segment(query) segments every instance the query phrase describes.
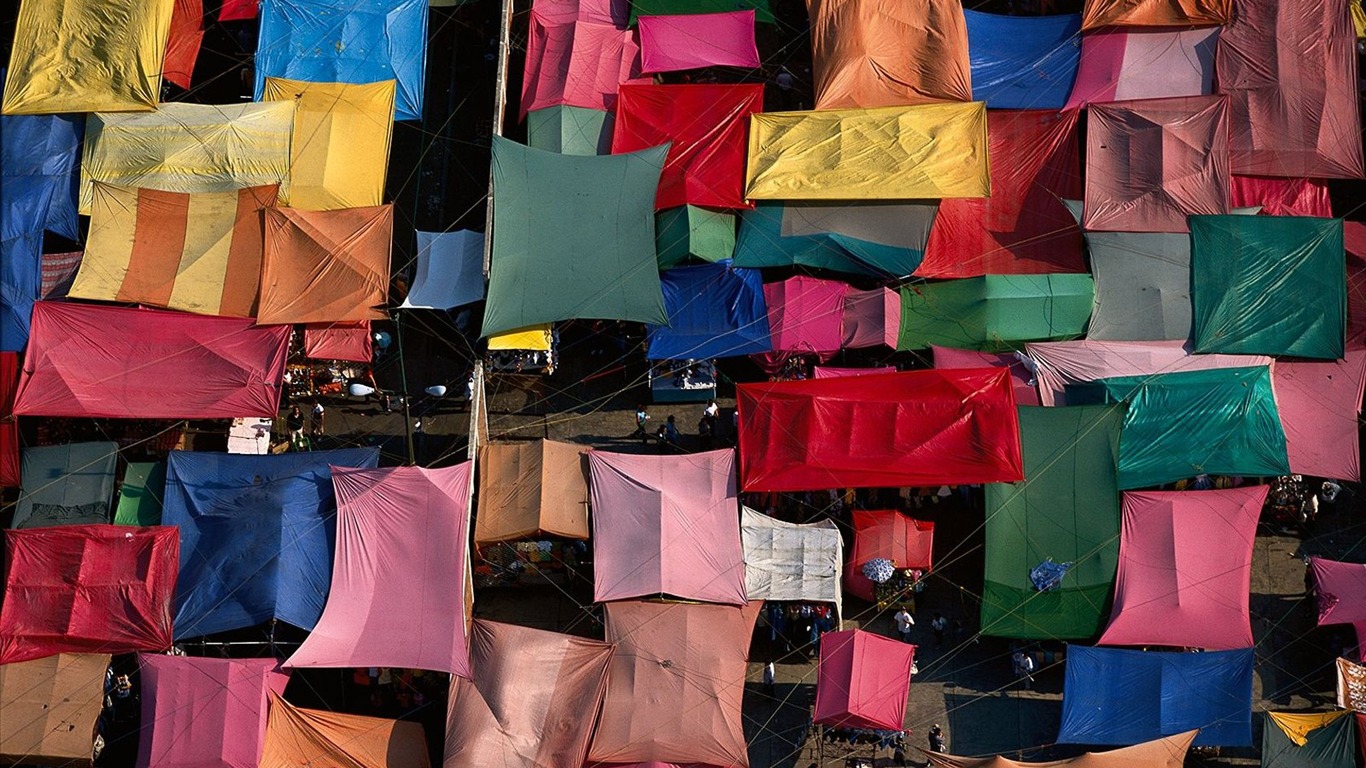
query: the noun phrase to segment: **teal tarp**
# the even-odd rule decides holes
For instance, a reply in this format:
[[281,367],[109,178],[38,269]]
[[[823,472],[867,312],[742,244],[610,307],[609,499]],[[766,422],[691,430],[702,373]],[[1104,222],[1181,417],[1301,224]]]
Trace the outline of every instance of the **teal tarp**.
[[[734,258],[734,266],[755,268],[801,266],[851,274],[886,277],[910,275],[919,267],[924,255],[924,240],[916,247],[881,243],[836,232],[785,233],[785,204],[759,202],[754,209],[743,212]],[[937,210],[934,205],[906,205],[884,206],[877,204],[891,216],[903,217],[909,214],[922,221],[927,234]]]
[[134,526],[149,526],[160,525],[166,482],[166,463],[162,462],[129,462],[125,471],[114,518],[114,524]]
[[611,113],[605,111],[565,105],[529,111],[527,119],[528,145],[537,149],[565,154],[586,156],[610,154],[613,120]]
[[110,522],[110,505],[113,494],[119,445],[112,442],[86,442],[23,449],[22,456],[21,491],[12,524],[12,528],[25,528]]
[[656,237],[658,264],[661,270],[681,266],[694,259],[713,263],[731,258],[736,244],[736,216],[731,213],[714,211],[690,205],[664,210],[657,214],[656,225]]
[[898,348],[902,350],[922,349],[933,345],[959,348],[996,349],[1006,347],[1013,342],[1069,339],[1082,336],[1094,302],[1094,282],[1089,274],[1038,274],[1034,275],[997,275],[902,286],[902,318]]

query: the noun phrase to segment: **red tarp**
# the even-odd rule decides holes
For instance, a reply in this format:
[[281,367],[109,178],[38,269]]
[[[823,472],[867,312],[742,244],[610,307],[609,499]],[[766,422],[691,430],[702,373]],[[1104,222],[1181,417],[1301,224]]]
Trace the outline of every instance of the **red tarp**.
[[204,35],[203,19],[204,13],[202,0],[174,0],[173,10],[162,70],[164,80],[188,90],[191,85],[192,76]]
[[860,377],[737,385],[742,491],[797,491],[849,487],[903,487],[1021,481],[1023,476],[1017,417],[1009,371],[1001,369],[929,370]]
[[369,321],[322,323],[304,325],[304,351],[307,358],[319,360],[336,360],[369,363],[373,360],[373,344]]
[[863,565],[871,559],[885,558],[891,560],[895,568],[929,571],[932,563],[933,535],[934,523],[916,520],[895,511],[871,511],[855,510],[853,514],[854,540],[853,549],[844,569],[844,587],[848,592],[871,602],[875,597],[874,585],[862,572]]
[[18,360],[16,352],[0,352],[0,488],[20,486],[21,480],[18,423],[12,412],[13,401],[18,381]]
[[1286,437],[1290,470],[1296,474],[1360,481],[1358,418],[1366,376],[1366,350],[1348,349],[1343,360],[1324,362],[1294,361],[1277,361],[1271,370],[1278,411]]
[[821,638],[818,682],[813,721],[837,727],[899,731],[903,729],[916,646],[860,630],[828,633]]
[[1304,216],[1328,218],[1332,216],[1329,192],[1326,183],[1320,180],[1300,178],[1294,179],[1233,175],[1230,203],[1232,209],[1260,207],[1260,215],[1287,216]]
[[232,21],[237,21],[254,19],[258,16],[260,0],[223,0],[219,15],[219,22]]
[[525,71],[520,105],[523,120],[529,111],[563,105],[599,110],[613,110],[620,85],[640,77],[641,68],[639,47],[632,31],[589,18],[574,19],[557,9],[552,13],[544,13],[534,7],[530,13]]
[[5,601],[0,609],[0,665],[66,652],[87,653],[121,653],[168,650],[172,642],[171,602],[179,566],[179,541],[176,527],[135,528],[109,525],[76,525],[6,531]]
[[253,320],[196,315],[171,311],[45,302],[34,304],[32,330],[14,413],[35,416],[177,419],[276,417],[288,348],[290,327],[257,327]]
[[1029,383],[1034,380],[1032,373],[1014,353],[995,353],[936,346],[931,345],[934,367],[940,369],[1003,368],[1010,370],[1012,387],[1017,405],[1036,406],[1041,405],[1039,389]]
[[749,115],[763,110],[763,85],[673,85],[627,84],[620,87],[611,151],[617,155],[670,144],[655,201],[657,211],[687,204],[720,208],[752,207],[743,199]]
[[990,274],[1084,273],[1082,230],[1061,200],[1078,198],[1083,192],[1076,128],[1079,112],[988,110],[988,149],[991,160],[990,198],[942,200],[917,276],[947,278],[972,277]]

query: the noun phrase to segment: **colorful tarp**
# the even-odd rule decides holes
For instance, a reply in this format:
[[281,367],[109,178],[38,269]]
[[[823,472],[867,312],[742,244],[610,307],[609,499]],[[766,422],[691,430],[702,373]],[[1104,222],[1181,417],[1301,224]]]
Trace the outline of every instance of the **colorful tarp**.
[[1348,296],[1347,338],[1352,347],[1358,348],[1366,344],[1366,223],[1343,221],[1344,244],[1346,253],[1346,265]]
[[253,416],[276,417],[290,334],[289,327],[262,328],[245,319],[207,317],[168,311],[43,302],[34,307],[34,329],[13,411],[19,415],[79,417],[198,419]]
[[125,653],[143,650],[164,652],[172,642],[171,597],[176,584],[177,532],[173,527],[130,528],[110,525],[73,525],[57,527],[8,531],[5,535],[5,600],[0,609],[0,665],[64,653]]
[[527,145],[533,148],[564,154],[583,155],[609,155],[614,122],[614,116],[605,110],[559,105],[530,111],[527,115]]
[[642,71],[648,73],[667,72],[717,66],[757,68],[760,62],[755,40],[755,12],[751,10],[720,13],[644,16],[639,19],[638,25],[642,58]]
[[[1077,406],[1061,408],[1019,408],[1019,417],[1026,482],[986,485],[985,572],[981,617],[983,635],[1033,639],[1081,639],[1093,637],[1102,626],[1119,558],[1120,507],[1115,477],[1123,412],[1115,406]],[[1030,577],[1032,569],[1048,561],[1071,565],[1057,587],[1039,592]]]
[[1357,729],[1356,718],[1346,710],[1315,713],[1265,712],[1261,743],[1262,765],[1266,768],[1354,768],[1357,764]]
[[874,375],[885,373],[893,373],[897,371],[896,366],[883,366],[867,368],[848,368],[831,366],[813,365],[812,370],[812,379],[840,378],[838,377]]
[[488,335],[571,318],[616,319],[657,324],[668,323],[656,265],[653,202],[667,150],[665,146],[628,154],[603,157],[568,156],[531,149],[496,136],[493,141],[494,236],[483,334]]
[[993,349],[1011,346],[1012,342],[1079,337],[1083,334],[1094,303],[1094,281],[1088,274],[1026,274],[1022,275],[992,275],[933,283],[905,285],[901,290],[902,318],[897,348],[904,350],[922,349],[933,345]]
[[1182,371],[1270,365],[1271,358],[1254,355],[1194,355],[1179,341],[1138,342],[1078,340],[1062,342],[1033,343],[1026,345],[1026,353],[1033,362],[1033,370],[1038,382],[1038,391],[1043,406],[1066,405],[1066,386],[1116,376],[1145,376]]
[[772,361],[790,354],[813,354],[826,360],[839,350],[843,343],[842,317],[845,298],[851,290],[846,283],[798,275],[782,282],[764,284],[763,289],[773,350]]
[[354,362],[369,363],[373,361],[373,340],[369,320],[306,324],[304,328],[304,354],[306,358],[316,360],[338,360]]
[[937,210],[935,205],[888,203],[858,203],[847,205],[758,203],[755,208],[742,213],[739,235],[735,248],[736,266],[756,267],[807,266],[839,272],[882,277],[911,275],[920,264]]
[[1095,648],[1073,645],[1068,647],[1062,721],[1058,743],[1126,745],[1199,728],[1194,746],[1251,746],[1253,649],[1188,653]]
[[547,440],[525,442],[491,443],[481,447],[480,460],[478,507],[475,519],[474,539],[475,545],[530,538],[541,535],[585,540],[589,538],[588,515],[589,494],[587,448],[576,444]]
[[1262,215],[1332,217],[1332,211],[1328,187],[1326,181],[1311,179],[1289,179],[1255,176],[1244,176],[1234,175],[1231,179],[1231,205],[1236,208],[1257,206]]
[[119,498],[113,520],[114,524],[138,527],[160,525],[166,478],[166,462],[128,462],[119,490]]
[[484,295],[483,255],[485,242],[483,233],[460,230],[453,232],[429,232],[417,231],[417,266],[411,287],[401,306],[407,309],[448,309],[482,300]]
[[380,206],[324,211],[310,211],[272,207],[265,213],[265,254],[262,267],[258,323],[267,324],[376,320],[388,317],[380,308],[388,301],[390,255],[393,239],[393,205]]
[[900,294],[887,288],[879,288],[867,291],[850,291],[845,294],[841,319],[843,336],[842,347],[851,349],[881,346],[895,350],[900,330],[901,312]]
[[[1095,283],[1096,300],[1087,329],[1087,339],[1114,341],[1167,340],[1184,342],[1190,336],[1191,318],[1190,287],[1190,237],[1181,233],[1087,232],[1085,237]],[[1070,203],[1079,221],[1081,215],[1081,203]]]
[[818,678],[813,722],[835,727],[899,731],[903,729],[916,646],[860,630],[828,633],[821,638]]
[[1228,160],[1229,102],[1222,96],[1198,96],[1091,105],[1088,110],[1087,149],[1083,227],[1088,230],[1140,232],[1187,232],[1186,216],[1193,214],[1223,214],[1229,211],[1230,170]]
[[669,322],[667,326],[648,326],[648,358],[652,360],[683,359],[703,359],[765,353],[773,348],[770,333],[770,322],[759,270],[732,267],[728,260],[720,263],[681,267],[664,271],[660,276]]
[[336,536],[336,506],[330,467],[377,467],[379,451],[369,448],[257,456],[176,451],[169,454],[161,522],[179,527],[181,548],[175,606],[175,636],[182,639],[250,627],[276,618],[303,629],[312,629],[322,613],[332,575],[331,558]]
[[549,323],[529,327],[525,329],[518,329],[505,333],[488,336],[487,343],[488,351],[509,350],[534,351],[550,351],[552,344],[552,327]]
[[492,765],[522,768],[582,768],[588,750],[593,723],[606,691],[608,667],[615,649],[609,643],[507,624],[475,619],[470,632],[471,680],[452,679],[447,721],[443,768],[485,768]]
[[1017,481],[1023,478],[1015,409],[1008,371],[980,369],[976,370],[930,370],[846,378],[736,385],[740,433],[741,485],[744,491],[794,491],[849,487],[914,487],[930,485]]
[[808,5],[811,27],[813,72],[816,110],[863,109],[942,101],[972,101],[972,93],[967,29],[961,4],[947,0],[926,0],[913,4],[882,0],[813,0]]
[[757,23],[775,24],[775,19],[767,0],[630,0],[630,20],[634,25],[641,16],[675,15],[713,13],[743,9],[751,9],[755,11]]
[[741,711],[749,641],[761,604],[755,601],[743,607],[625,601],[605,604],[607,642],[616,644],[608,676],[608,688],[589,754],[589,760],[616,763],[659,761],[745,768],[749,765]]
[[24,448],[22,452],[22,488],[12,521],[12,528],[35,528],[62,525],[82,525],[109,522],[119,447],[114,442],[84,442]]
[[1338,707],[1353,710],[1358,713],[1366,712],[1366,666],[1354,663],[1346,658],[1338,657],[1336,661],[1336,703]]
[[102,710],[105,677],[111,658],[109,654],[59,654],[40,659],[0,665],[0,707],[6,715],[0,722],[0,760],[8,764],[31,763],[65,765],[92,765],[97,722]]
[[427,0],[348,0],[344,4],[331,0],[263,0],[260,13],[260,30],[255,59],[255,98],[261,101],[267,77],[322,83],[344,83],[362,85],[391,80],[396,81],[394,120],[419,120],[422,116],[428,13]]
[[852,525],[854,532],[853,549],[844,567],[843,584],[847,591],[865,600],[875,600],[875,585],[862,572],[863,566],[872,559],[888,559],[897,570],[912,569],[929,572],[932,564],[934,523],[913,519],[896,511],[876,511],[854,510],[852,514]]
[[286,702],[278,694],[271,694],[268,721],[259,768],[295,768],[302,765],[334,765],[349,768],[431,768],[422,723],[298,708]]
[[1022,360],[1026,359],[1022,353],[1009,352],[1005,353],[993,353],[931,345],[934,368],[945,369],[1001,368],[1009,369],[1016,405],[1040,406],[1039,390],[1033,374]]
[[523,118],[529,111],[558,106],[570,106],[607,111],[615,109],[619,85],[641,77],[640,52],[634,34],[607,21],[555,17],[533,8],[530,14],[526,59],[520,102]]
[[593,505],[594,599],[599,602],[664,594],[699,601],[742,605],[747,602],[744,558],[736,517],[739,505],[735,479],[735,452],[729,449],[677,456],[642,456],[593,451],[588,454]]
[[[337,540],[332,585],[322,616],[305,641],[286,662],[287,667],[354,667],[383,666],[445,671],[465,678],[470,675],[465,631],[467,562],[470,462],[447,468],[402,467],[382,469],[332,468],[337,500]],[[409,626],[407,631],[397,636],[387,628]]]
[[840,570],[843,557],[843,545],[839,530],[833,520],[826,519],[807,524],[790,523],[770,517],[747,507],[741,507],[741,533],[745,566],[747,596],[751,600],[803,601],[833,602],[842,616]]
[[289,676],[279,671],[276,659],[224,659],[138,654],[142,726],[140,732],[137,768],[195,768],[210,763],[228,768],[253,768],[260,761],[266,728],[269,695],[282,695]]
[[1092,103],[1206,95],[1212,93],[1219,28],[1167,29],[1132,27],[1112,27],[1092,31],[1082,36],[1079,68],[1066,109],[1080,108]]
[[255,313],[263,257],[263,211],[276,203],[278,187],[273,185],[226,192],[182,193],[120,187],[94,181],[90,227],[80,268],[68,293],[69,297],[142,304],[210,315],[252,317]]
[[1108,26],[1175,27],[1216,25],[1228,23],[1232,15],[1232,0],[1180,0],[1161,2],[1150,0],[1086,0],[1083,15],[1083,29],[1088,30]]
[[990,274],[1063,273],[1085,273],[1080,228],[1061,201],[1081,195],[1081,171],[1076,129],[1079,112],[1038,111],[991,111],[987,113],[989,153],[992,158],[991,195],[983,199],[946,200],[941,203],[917,277],[971,277]]
[[164,58],[163,75],[165,80],[187,90],[191,87],[193,73],[204,35],[204,12],[202,0],[174,0],[174,4]]
[[12,352],[0,352],[0,488],[17,487],[21,485],[20,439],[17,420],[13,416],[12,410],[14,397],[18,383],[19,374],[17,354]]
[[43,114],[109,111],[150,111],[157,106],[174,0],[131,2],[124,0],[74,0],[60,4],[33,1],[20,4],[5,84],[2,110],[6,114]]
[[[1196,352],[1283,355],[1325,359],[1341,359],[1345,348],[1346,286],[1342,220],[1301,217],[1263,217],[1191,216],[1193,347]],[[1313,301],[1302,300],[1306,293],[1315,297]]]
[[223,0],[219,15],[219,21],[238,21],[254,19],[258,17],[260,0]]
[[[0,184],[6,204],[3,210],[5,237],[34,229],[45,229],[76,240],[79,234],[76,208],[77,168],[86,121],[80,115],[0,115]],[[16,222],[11,217],[22,211],[36,214],[33,220]],[[39,206],[15,202],[24,199],[39,201]]]
[[1196,730],[1177,735],[1105,752],[1087,752],[1078,757],[1044,763],[1015,761],[1002,756],[981,758],[959,757],[928,752],[929,765],[938,768],[1182,768],[1190,745],[1196,735]]
[[1312,569],[1318,608],[1318,625],[1366,622],[1366,565],[1334,561],[1319,557],[1311,557],[1309,565]]
[[755,114],[751,119],[745,196],[752,199],[809,200],[903,200],[927,198],[987,197],[990,191],[987,157],[987,126],[985,106],[979,102],[880,108]]
[[1229,95],[1231,112],[1230,149],[1232,171],[1239,174],[1309,178],[1361,178],[1364,172],[1357,87],[1356,37],[1342,3],[1305,0],[1240,0],[1235,15],[1221,31],[1216,59],[1218,91]]
[[973,98],[987,104],[989,109],[1022,109],[1055,110],[1062,108],[1072,87],[1081,55],[1076,40],[1080,30],[1081,18],[1077,13],[1035,17],[992,14],[963,9],[967,31]]
[[44,299],[61,298],[65,297],[79,267],[83,254],[80,250],[75,252],[42,254],[41,259],[41,287],[39,296]]
[[687,205],[660,212],[656,216],[656,253],[660,270],[673,268],[695,260],[712,263],[731,258],[735,250],[736,238],[736,218],[733,213],[713,211],[691,205]]
[[1272,370],[1272,379],[1282,423],[1286,436],[1290,470],[1297,474],[1356,481],[1360,479],[1359,443],[1357,426],[1366,378],[1366,350],[1347,350],[1344,360],[1326,362],[1278,361]]

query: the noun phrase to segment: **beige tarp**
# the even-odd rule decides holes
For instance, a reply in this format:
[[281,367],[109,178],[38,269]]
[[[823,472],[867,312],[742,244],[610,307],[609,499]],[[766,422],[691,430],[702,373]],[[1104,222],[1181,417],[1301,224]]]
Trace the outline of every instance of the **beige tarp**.
[[258,768],[431,768],[422,725],[418,723],[297,708],[272,693],[264,747]]
[[0,665],[0,765],[20,764],[70,766],[92,765],[96,722],[101,710],[106,670],[112,658],[107,654],[60,654],[35,660]]
[[935,768],[1061,768],[1065,766],[1069,768],[1182,768],[1186,754],[1198,731],[1189,731],[1164,738],[1106,752],[1094,753],[1089,752],[1074,758],[1045,762],[1021,762],[1002,757],[974,758],[935,754],[927,754],[929,765]]
[[480,485],[474,535],[476,544],[522,539],[541,534],[588,540],[588,472],[585,446],[549,440],[516,443],[493,443],[482,447],[479,464]]

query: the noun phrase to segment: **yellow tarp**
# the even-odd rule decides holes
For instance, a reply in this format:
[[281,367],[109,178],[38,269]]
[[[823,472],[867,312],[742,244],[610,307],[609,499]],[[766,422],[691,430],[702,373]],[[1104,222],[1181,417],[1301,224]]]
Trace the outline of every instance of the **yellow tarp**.
[[552,336],[550,324],[530,327],[526,329],[493,335],[488,338],[488,350],[493,351],[506,350],[549,351],[551,347]]
[[1366,10],[1363,10],[1362,0],[1349,0],[1349,8],[1357,38],[1366,38]]
[[226,192],[242,188],[283,183],[289,176],[290,142],[294,116],[294,103],[223,105],[169,103],[152,113],[131,114],[93,114],[88,118],[81,169],[80,213],[90,215],[93,180],[130,188],[142,188],[181,193]]
[[174,0],[24,0],[19,12],[3,98],[3,114],[39,114],[108,111],[150,111],[157,105]]
[[750,199],[802,200],[853,200],[987,197],[989,190],[986,109],[981,101],[870,109],[755,114],[751,117],[746,194]]
[[1311,732],[1330,724],[1342,716],[1349,714],[1348,709],[1328,712],[1295,714],[1297,713],[1266,712],[1267,716],[1285,733],[1286,737],[1300,747],[1305,745]]
[[315,211],[374,206],[382,203],[395,107],[395,81],[389,80],[368,84],[316,83],[267,77],[261,101],[293,101],[297,104],[292,142],[292,163],[289,183],[280,190],[281,204]]

